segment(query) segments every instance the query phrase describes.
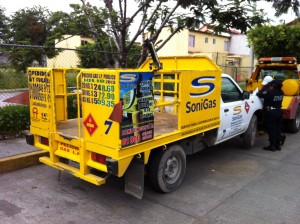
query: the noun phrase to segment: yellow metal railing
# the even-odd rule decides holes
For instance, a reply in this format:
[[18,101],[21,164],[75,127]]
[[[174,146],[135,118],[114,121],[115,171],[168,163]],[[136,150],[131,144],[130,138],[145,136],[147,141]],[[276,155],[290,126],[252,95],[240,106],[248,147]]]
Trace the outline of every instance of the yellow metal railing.
[[78,137],[81,138],[81,121],[80,117],[81,111],[81,85],[80,87],[81,82],[81,78],[82,74],[80,70],[76,78],[76,88],[77,92],[76,90],[77,100],[77,110],[78,126]]
[[155,73],[154,84],[154,94],[155,96],[159,95],[159,98],[155,100],[155,108],[159,107],[161,112],[165,111],[165,107],[168,106],[174,106],[173,113],[175,115],[177,115],[178,111],[179,97],[179,78],[180,78],[178,73],[173,74],[167,73],[157,73],[156,75]]

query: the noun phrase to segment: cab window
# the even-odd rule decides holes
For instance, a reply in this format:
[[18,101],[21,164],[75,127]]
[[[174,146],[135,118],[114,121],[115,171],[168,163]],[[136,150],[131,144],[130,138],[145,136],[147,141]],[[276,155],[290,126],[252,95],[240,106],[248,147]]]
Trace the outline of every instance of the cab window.
[[259,79],[263,79],[266,76],[270,76],[275,79],[282,81],[288,79],[298,79],[298,73],[297,69],[293,68],[283,68],[273,67],[275,68],[269,67],[271,68],[261,68],[259,75],[257,78]]
[[222,80],[221,96],[224,103],[237,101],[242,100],[242,94],[238,88],[236,86],[230,79],[223,77]]

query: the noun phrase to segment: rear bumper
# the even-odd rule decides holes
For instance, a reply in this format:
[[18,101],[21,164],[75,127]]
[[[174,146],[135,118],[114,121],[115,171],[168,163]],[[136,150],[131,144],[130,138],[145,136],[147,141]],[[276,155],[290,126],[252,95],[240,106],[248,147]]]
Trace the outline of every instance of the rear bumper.
[[65,171],[79,178],[96,185],[99,186],[105,184],[106,180],[107,177],[103,178],[89,173],[87,174],[82,173],[80,170],[67,164],[60,162],[53,163],[50,159],[49,157],[42,157],[38,160],[43,163],[45,164],[61,171]]

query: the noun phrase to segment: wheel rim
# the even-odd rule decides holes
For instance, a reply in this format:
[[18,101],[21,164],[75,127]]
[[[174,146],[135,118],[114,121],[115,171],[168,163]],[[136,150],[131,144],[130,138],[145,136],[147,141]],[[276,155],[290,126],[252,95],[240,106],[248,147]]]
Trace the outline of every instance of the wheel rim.
[[168,184],[172,184],[176,182],[178,179],[180,175],[181,167],[182,167],[181,160],[176,156],[171,156],[173,157],[169,157],[165,164],[164,175],[164,179]]

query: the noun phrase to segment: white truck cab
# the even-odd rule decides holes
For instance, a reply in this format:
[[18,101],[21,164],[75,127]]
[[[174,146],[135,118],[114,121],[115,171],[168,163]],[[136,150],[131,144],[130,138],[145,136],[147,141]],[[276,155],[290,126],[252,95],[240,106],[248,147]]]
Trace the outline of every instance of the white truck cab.
[[221,119],[221,126],[218,128],[217,135],[215,142],[211,142],[212,145],[217,144],[232,138],[239,135],[243,135],[243,141],[246,148],[250,147],[254,145],[256,139],[257,127],[257,117],[261,110],[263,106],[261,100],[257,97],[255,91],[252,95],[248,92],[242,90],[239,86],[232,78],[232,77],[226,74],[222,74],[221,101],[220,111]]

